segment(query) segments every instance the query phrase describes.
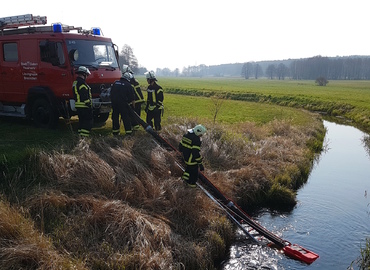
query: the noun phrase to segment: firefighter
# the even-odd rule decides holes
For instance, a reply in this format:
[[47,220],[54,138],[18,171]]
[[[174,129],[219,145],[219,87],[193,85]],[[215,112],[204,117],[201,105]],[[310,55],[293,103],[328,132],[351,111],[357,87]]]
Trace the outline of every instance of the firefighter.
[[199,124],[193,128],[189,129],[187,133],[183,135],[182,139],[179,144],[179,150],[182,154],[186,167],[184,172],[181,178],[191,187],[196,187],[196,183],[198,178],[198,168],[200,171],[204,171],[204,167],[202,161],[203,159],[200,153],[201,141],[201,137],[205,134],[207,130],[204,126]]
[[[135,97],[135,102],[134,111],[139,115],[137,116],[141,116],[141,110],[142,104],[144,101],[144,99],[139,82],[136,79],[133,74],[133,72],[131,68],[127,65],[124,64],[122,70],[122,72],[129,72],[132,76],[130,82],[132,85],[134,89]],[[133,129],[137,131],[140,127],[139,123],[135,120],[135,117],[132,117],[131,121]]]
[[135,107],[134,90],[130,82],[132,75],[128,72],[123,72],[121,78],[113,83],[111,90],[112,114],[112,131],[113,135],[120,135],[120,121],[119,116],[123,122],[126,135],[132,134],[131,115],[129,106]]
[[163,114],[164,109],[163,102],[164,98],[163,91],[162,87],[156,83],[157,81],[154,71],[150,71],[145,73],[148,84],[147,93],[147,102],[145,110],[147,114],[146,119],[147,124],[153,127],[153,123],[152,121],[154,118],[154,127],[156,131],[161,130],[161,117]]
[[76,80],[74,81],[72,86],[75,100],[75,108],[77,109],[77,113],[79,120],[78,134],[82,137],[89,137],[91,129],[92,129],[93,121],[92,100],[91,89],[86,82],[86,78],[91,74],[88,68],[84,66],[80,66],[76,72],[77,76]]

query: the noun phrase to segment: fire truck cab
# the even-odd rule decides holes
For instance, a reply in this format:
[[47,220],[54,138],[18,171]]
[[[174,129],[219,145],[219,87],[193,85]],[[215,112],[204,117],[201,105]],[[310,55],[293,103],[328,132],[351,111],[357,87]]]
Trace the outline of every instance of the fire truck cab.
[[47,26],[35,26],[37,25],[46,24],[46,17],[27,15],[0,18],[0,115],[31,118],[38,127],[46,127],[51,128],[55,127],[60,116],[67,119],[76,114],[72,84],[76,77],[75,73],[79,66],[86,66],[92,74],[87,78],[87,84],[91,87],[93,99],[94,122],[104,122],[108,119],[111,108],[109,94],[111,84],[122,76],[118,62],[118,54],[117,47],[110,38],[103,37],[100,28],[95,28],[88,30],[84,30],[80,27],[69,26],[58,23]]

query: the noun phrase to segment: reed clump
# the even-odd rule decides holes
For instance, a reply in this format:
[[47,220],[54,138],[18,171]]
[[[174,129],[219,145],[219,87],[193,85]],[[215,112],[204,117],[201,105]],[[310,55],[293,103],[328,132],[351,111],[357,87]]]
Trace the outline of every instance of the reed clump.
[[[237,203],[246,208],[252,208],[256,206],[265,206],[275,208],[291,208],[296,204],[295,191],[306,182],[314,161],[316,154],[321,151],[325,132],[322,122],[318,118],[309,126],[293,126],[289,120],[275,120],[265,125],[259,125],[247,122],[236,125],[232,127],[212,124],[208,124],[208,133],[203,138],[202,148],[206,166],[206,172],[211,175],[214,182],[219,189],[235,199]],[[171,130],[172,141],[178,141],[186,130],[196,124],[198,120],[191,120],[186,124],[176,125],[182,121],[177,119],[167,127]]]

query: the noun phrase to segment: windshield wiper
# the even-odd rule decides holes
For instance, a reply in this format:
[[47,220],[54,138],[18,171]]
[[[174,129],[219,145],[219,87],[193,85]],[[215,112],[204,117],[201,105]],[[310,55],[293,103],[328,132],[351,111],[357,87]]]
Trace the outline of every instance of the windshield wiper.
[[90,69],[98,70],[98,67],[96,65],[86,64],[79,64],[75,65],[77,68],[81,66],[84,66]]
[[113,71],[117,69],[116,68],[111,66],[107,67],[106,66],[105,70]]
[[89,68],[89,69],[92,68],[95,70],[98,70],[98,66],[89,64],[85,64],[87,65],[83,65],[85,66]]

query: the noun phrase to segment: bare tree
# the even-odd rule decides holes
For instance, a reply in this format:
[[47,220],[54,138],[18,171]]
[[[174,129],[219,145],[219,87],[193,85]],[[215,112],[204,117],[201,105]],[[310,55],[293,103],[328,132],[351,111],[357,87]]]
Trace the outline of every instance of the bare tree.
[[259,63],[256,63],[254,66],[254,73],[255,79],[257,79],[263,75],[263,71],[262,68]]
[[121,66],[124,64],[129,65],[132,70],[136,73],[138,70],[138,62],[134,54],[132,49],[129,45],[125,44],[122,49],[119,56],[119,61]]
[[276,66],[274,64],[270,64],[266,69],[266,75],[271,79],[273,79],[276,73]]
[[278,76],[279,81],[280,80],[284,80],[288,73],[289,73],[289,69],[285,64],[281,63],[280,63],[277,68],[276,72]]
[[225,96],[221,94],[218,94],[211,96],[211,98],[210,98],[212,102],[213,106],[211,109],[213,114],[213,123],[217,122],[216,121],[217,116],[220,111],[225,98]]
[[250,75],[251,76],[253,72],[253,63],[249,62],[248,62],[244,64],[242,68],[242,75],[245,79],[249,79]]

